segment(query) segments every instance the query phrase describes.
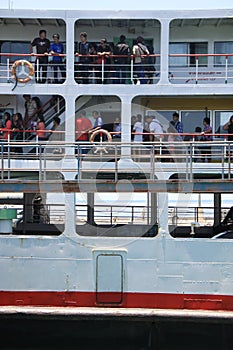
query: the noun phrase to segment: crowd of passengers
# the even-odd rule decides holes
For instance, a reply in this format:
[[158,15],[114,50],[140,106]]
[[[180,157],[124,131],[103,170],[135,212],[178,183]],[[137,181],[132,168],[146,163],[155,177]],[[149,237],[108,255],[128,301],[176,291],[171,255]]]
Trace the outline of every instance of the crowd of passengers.
[[62,140],[60,132],[56,132],[58,129],[61,122],[60,118],[56,115],[53,119],[53,125],[51,130],[47,131],[46,129],[44,117],[42,113],[41,103],[39,97],[31,97],[31,95],[25,94],[23,97],[25,101],[25,112],[24,116],[19,112],[17,112],[12,115],[7,111],[3,114],[3,118],[0,121],[0,140],[3,146],[9,140],[17,142],[17,145],[13,148],[11,148],[11,152],[22,153],[24,149],[20,145],[20,141],[30,140],[33,136],[37,136],[38,141],[46,141],[50,139],[50,138],[54,141],[60,141]]
[[[155,52],[152,46],[146,46],[143,37],[139,36],[134,40],[132,49],[130,48],[124,35],[120,35],[120,40],[116,45],[108,44],[106,38],[102,38],[99,44],[95,44],[88,41],[86,32],[80,32],[80,40],[77,45],[75,69],[75,78],[77,82],[86,84],[91,83],[109,83],[124,84],[129,76],[130,68],[130,58],[133,54],[133,78],[135,84],[148,84],[152,83],[155,72],[155,56],[150,56]],[[33,39],[30,46],[30,53],[39,55],[37,58],[39,70],[39,76],[38,83],[45,83],[47,79],[47,70],[49,63],[52,68],[54,80],[50,82],[63,83],[66,77],[65,59],[63,44],[59,41],[60,35],[54,34],[52,43],[46,36],[46,30],[42,29],[39,32],[39,36]],[[104,64],[104,73],[102,77],[102,64]]]
[[[205,146],[199,145],[195,147],[195,160],[207,162],[211,161],[211,144],[209,141],[213,141],[212,128],[210,124],[210,118],[206,117],[203,120],[203,127],[198,126],[195,128],[193,136],[184,134],[183,129],[183,125],[179,118],[179,113],[174,111],[171,121],[166,126],[162,124],[156,116],[151,115],[147,115],[143,118],[141,114],[131,117],[131,141],[140,144],[145,142],[162,141],[167,141],[168,144],[164,153],[171,154],[176,154],[175,142],[188,141],[192,140],[206,142]],[[36,97],[31,97],[31,95],[23,95],[25,102],[25,113],[24,117],[18,112],[11,116],[9,112],[4,113],[3,119],[0,119],[0,140],[3,143],[9,140],[18,141],[18,146],[10,150],[17,153],[22,153],[23,150],[19,142],[28,139],[30,135],[37,136],[37,141],[47,141],[50,139],[54,141],[63,141],[62,132],[58,132],[61,121],[57,115],[53,119],[53,125],[50,130],[46,130],[45,121],[40,106],[40,100]],[[99,129],[104,129],[110,133],[113,141],[121,141],[121,119],[117,116],[112,123],[105,123],[100,113],[96,110],[92,111],[93,124],[86,114],[86,110],[81,110],[78,114],[75,123],[75,141],[80,145],[83,153],[87,152],[84,146],[82,150],[82,142],[88,142],[93,132]],[[233,142],[233,114],[223,128],[229,132],[228,140]],[[94,141],[100,141],[99,135]],[[179,147],[179,152],[183,152]]]
[[[165,148],[162,148],[162,154],[173,154],[180,153],[181,156],[183,152],[182,147],[176,147],[174,143],[185,141],[200,141],[206,144],[195,146],[195,152],[194,161],[203,162],[211,162],[211,142],[213,139],[212,132],[212,128],[210,124],[210,118],[206,117],[203,120],[203,127],[198,126],[195,128],[193,136],[184,134],[183,129],[183,125],[179,118],[179,112],[173,112],[172,119],[166,126],[162,125],[156,116],[148,115],[143,118],[141,114],[131,117],[131,141],[142,145],[145,142],[162,141],[167,141],[168,143]],[[87,118],[85,110],[81,110],[76,121],[76,142],[80,144],[82,142],[88,142],[93,131],[99,128],[107,130],[111,133],[113,141],[121,141],[121,120],[117,116],[112,124],[105,124],[100,114],[96,110],[91,113],[95,121],[93,126],[89,118]],[[229,136],[229,141],[233,141],[233,135],[230,135],[233,131],[233,115],[229,121],[224,125],[223,129],[228,130]],[[133,153],[140,154],[140,148],[136,148]],[[82,153],[87,152],[84,147]]]

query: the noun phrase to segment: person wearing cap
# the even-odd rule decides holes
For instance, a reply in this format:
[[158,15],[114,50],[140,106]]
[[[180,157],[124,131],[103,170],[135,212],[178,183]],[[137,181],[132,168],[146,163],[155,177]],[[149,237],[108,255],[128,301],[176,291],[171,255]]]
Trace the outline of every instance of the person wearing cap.
[[[52,59],[51,63],[53,68],[54,78],[54,83],[62,83],[64,82],[66,77],[65,70],[65,66],[63,62],[63,58],[62,54],[64,53],[64,49],[63,44],[59,41],[60,37],[59,34],[53,34],[53,43],[50,44],[50,54],[52,54]],[[59,80],[58,77],[59,69],[60,71],[60,72],[62,80]]]

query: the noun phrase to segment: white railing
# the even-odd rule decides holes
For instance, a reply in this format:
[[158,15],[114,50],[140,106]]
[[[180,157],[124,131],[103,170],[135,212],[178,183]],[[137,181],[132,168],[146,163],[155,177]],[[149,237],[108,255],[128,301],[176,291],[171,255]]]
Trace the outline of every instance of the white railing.
[[[233,63],[229,64],[229,58],[233,56],[233,54],[225,53],[227,54],[170,54],[169,57],[170,61],[169,66],[169,81],[174,84],[222,84],[233,83]],[[195,64],[186,63],[188,65],[184,65],[182,61],[185,58],[187,58],[187,63],[191,58],[195,59]],[[214,60],[219,57],[222,58],[222,64],[216,63],[215,64]],[[171,63],[172,58],[176,58],[176,65]],[[203,58],[207,59],[205,63],[203,63]],[[181,60],[179,64],[179,59]]]
[[[107,62],[101,55],[101,59],[98,55],[86,55],[75,54],[74,76],[75,80],[78,84],[157,84],[160,78],[160,64],[155,61],[160,59],[160,54],[146,55],[141,56],[143,62],[140,64],[135,64],[135,55],[123,56],[110,55]],[[222,84],[233,83],[233,64],[229,63],[229,59],[233,56],[230,52],[225,54],[169,54],[170,61],[167,70],[170,83],[175,84]],[[34,69],[34,75],[30,82],[45,83],[63,83],[66,78],[66,64],[63,62],[56,64],[50,61],[52,55],[48,54],[48,64],[40,64],[39,58],[44,55],[8,53],[0,54],[0,58],[5,56],[5,63],[1,63],[0,68],[0,83],[15,82],[15,79],[12,74],[12,66],[15,60],[26,60],[31,63]],[[187,58],[187,62],[193,57],[195,61],[194,64],[178,62],[184,58]],[[115,61],[118,57],[126,59],[125,63],[120,64]],[[213,62],[216,57],[222,57],[221,64]],[[29,72],[28,67],[24,67],[23,72],[26,77]],[[172,64],[171,59],[175,57],[177,60],[176,64]],[[82,58],[87,58],[87,62],[83,63]],[[203,63],[203,58],[206,58],[206,64]],[[63,53],[62,58],[66,57]]]
[[[141,172],[144,168],[144,164],[149,164],[147,178],[154,181],[154,174],[164,170],[163,166],[158,167],[158,163],[170,163],[174,172],[182,173],[186,181],[193,181],[194,174],[197,168],[199,173],[209,172],[211,167],[211,172],[220,174],[220,180],[231,179],[233,152],[231,142],[227,141],[227,134],[223,140],[203,142],[191,140],[189,141],[176,141],[170,142],[162,140],[154,142],[146,142],[139,144],[132,142],[128,143],[122,142],[92,142],[68,143],[60,141],[39,141],[37,135],[35,140],[31,142],[19,142],[10,140],[10,136],[0,144],[1,168],[0,180],[11,179],[11,172],[18,170],[23,171],[24,167],[24,160],[34,160],[26,170],[39,172],[39,180],[46,180],[46,171],[52,171],[57,172],[62,171],[63,161],[74,160],[69,162],[69,171],[77,173],[80,181],[90,174],[95,172],[94,167],[86,167],[87,162],[95,164],[98,173],[98,163],[103,162],[106,164],[103,171],[110,176],[112,180],[117,181],[120,173],[118,166],[118,162],[121,157],[122,149],[130,155],[133,160],[141,165],[136,172]],[[132,168],[133,173],[136,168]],[[51,168],[51,160],[53,165]]]

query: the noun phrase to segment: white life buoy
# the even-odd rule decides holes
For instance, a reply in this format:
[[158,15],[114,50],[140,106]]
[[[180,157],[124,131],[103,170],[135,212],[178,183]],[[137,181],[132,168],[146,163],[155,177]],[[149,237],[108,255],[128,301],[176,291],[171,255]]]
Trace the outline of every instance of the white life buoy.
[[[15,61],[12,67],[11,73],[13,78],[19,82],[22,83],[26,83],[33,79],[34,72],[34,68],[32,64],[26,60],[18,60],[16,61]],[[17,67],[18,67],[20,66],[24,67],[24,66],[28,67],[29,71],[28,75],[24,78],[19,78],[19,75],[22,74],[22,73],[17,74],[16,71]],[[23,67],[23,73],[24,73],[27,74],[24,69]]]
[[94,142],[94,140],[96,136],[96,135],[100,134],[101,137],[102,134],[106,135],[108,142],[111,142],[112,141],[112,137],[110,133],[107,130],[103,129],[99,129],[95,131],[91,134],[90,141],[90,142]]

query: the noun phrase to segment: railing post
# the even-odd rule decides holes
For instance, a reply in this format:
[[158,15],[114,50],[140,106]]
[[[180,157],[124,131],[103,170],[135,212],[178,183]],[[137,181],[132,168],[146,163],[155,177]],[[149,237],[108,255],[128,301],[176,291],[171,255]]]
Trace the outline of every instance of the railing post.
[[39,146],[39,181],[43,180],[42,179],[42,164],[41,149],[41,145],[40,143],[37,147]]
[[228,178],[230,181],[231,177],[231,144],[228,140]]
[[115,174],[114,179],[116,183],[118,180],[118,168],[117,153],[118,149],[116,144],[114,145],[115,159]]
[[131,55],[130,60],[130,78],[132,85],[134,81],[133,78],[133,67],[134,69],[133,63],[133,59],[134,59],[133,55]]
[[1,147],[1,166],[2,164],[1,169],[1,179],[4,180],[4,145],[2,142]]
[[195,78],[195,82],[197,85],[198,81],[198,65],[199,61],[198,60],[198,56],[195,57],[196,67]]
[[44,175],[43,173],[44,177],[44,180],[46,180],[46,153],[47,151],[46,144],[43,150],[43,154],[44,162],[43,161],[44,165]]
[[228,55],[226,55],[226,59],[225,63],[226,61],[225,70],[225,84],[229,83],[228,82]]
[[11,59],[7,58],[7,81],[9,84],[10,80],[10,60]]
[[38,135],[36,135],[36,156],[38,156]]
[[36,58],[36,80],[38,83],[39,79],[39,61],[37,57]]
[[104,82],[104,58],[102,55],[101,68],[101,80],[103,84]]
[[10,133],[8,134],[7,143],[7,149],[8,163],[8,179],[10,179]]
[[134,220],[134,206],[132,206],[131,209],[132,209],[131,212],[131,221],[133,224]]

